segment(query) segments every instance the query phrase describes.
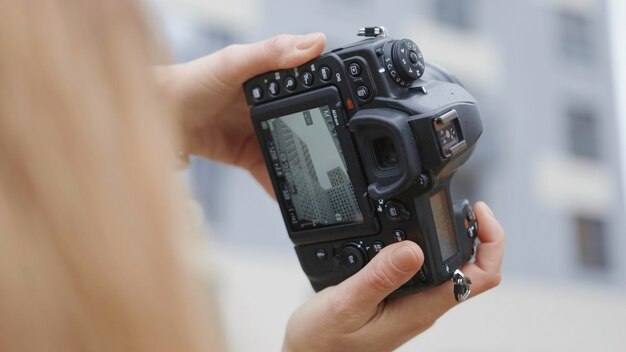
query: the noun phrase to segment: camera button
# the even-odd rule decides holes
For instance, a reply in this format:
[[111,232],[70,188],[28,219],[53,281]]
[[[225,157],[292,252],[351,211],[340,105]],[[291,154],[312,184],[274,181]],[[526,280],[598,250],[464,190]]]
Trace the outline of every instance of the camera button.
[[477,236],[477,231],[475,226],[473,225],[472,225],[466,229],[468,237],[473,239],[474,238]]
[[427,279],[427,277],[423,268],[422,268],[417,272],[416,276],[419,281],[423,283],[426,283]]
[[477,219],[474,210],[470,210],[467,214],[466,217],[468,221],[472,222],[472,223],[477,221]]
[[263,98],[263,91],[261,87],[259,86],[255,86],[251,89],[251,93],[253,97],[253,98],[258,100],[262,98]]
[[327,82],[331,80],[332,78],[332,73],[331,69],[327,66],[322,66],[319,70],[319,75],[322,81]]
[[388,219],[394,222],[399,222],[407,220],[410,218],[410,213],[403,204],[397,201],[388,201],[385,205],[385,213]]
[[359,99],[364,100],[368,98],[369,96],[369,89],[365,86],[359,86],[357,89],[357,97],[358,95]]
[[372,245],[367,247],[366,250],[367,248],[368,255],[370,259],[372,258],[380,252],[384,247],[384,243],[380,241],[374,241]]
[[275,81],[270,81],[267,86],[270,95],[275,96],[279,94],[280,93],[280,89],[279,84]]
[[356,77],[360,76],[361,74],[361,66],[357,63],[356,62],[349,65],[349,71],[351,76]]
[[342,248],[339,257],[339,261],[342,268],[350,272],[355,272],[361,269],[365,264],[365,258],[364,254],[361,249],[360,249],[354,245],[347,245]]
[[394,232],[394,237],[398,243],[399,242],[406,240],[407,237],[405,232],[404,231],[400,229],[396,229]]
[[308,71],[307,71],[302,74],[302,80],[304,85],[308,87],[310,87],[314,82],[314,77],[312,73]]
[[323,261],[327,259],[327,252],[323,248],[319,248],[318,250],[317,248],[315,255],[318,260]]
[[291,76],[287,76],[284,81],[284,85],[287,90],[289,91],[293,91],[296,89],[297,85],[297,83],[295,79]]

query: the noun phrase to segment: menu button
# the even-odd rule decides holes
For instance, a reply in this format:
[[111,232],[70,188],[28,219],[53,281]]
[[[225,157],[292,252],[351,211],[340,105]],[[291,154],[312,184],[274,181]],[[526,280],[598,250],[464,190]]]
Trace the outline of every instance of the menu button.
[[327,66],[322,66],[319,71],[319,75],[321,79],[321,80],[326,82],[331,80],[332,76],[332,74],[331,69]]

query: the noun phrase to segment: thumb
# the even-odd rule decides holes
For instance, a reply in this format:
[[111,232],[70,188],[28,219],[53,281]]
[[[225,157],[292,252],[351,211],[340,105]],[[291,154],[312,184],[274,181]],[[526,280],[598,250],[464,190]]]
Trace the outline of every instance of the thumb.
[[240,85],[245,81],[259,74],[269,71],[294,67],[305,63],[319,56],[324,48],[326,39],[323,33],[312,33],[305,35],[279,35],[256,43],[241,45],[232,45],[212,55],[217,67],[223,68],[215,73],[216,77],[224,83],[232,85]]
[[409,241],[405,241],[385,247],[367,266],[337,286],[336,294],[346,297],[350,297],[348,306],[355,314],[362,313],[369,314],[377,309],[378,304],[386,297],[414,276],[423,264],[424,260],[423,252],[415,242]]

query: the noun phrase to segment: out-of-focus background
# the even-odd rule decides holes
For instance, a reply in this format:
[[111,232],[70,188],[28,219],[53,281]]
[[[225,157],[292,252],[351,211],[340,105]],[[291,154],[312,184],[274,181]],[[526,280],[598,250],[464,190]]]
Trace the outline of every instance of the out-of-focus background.
[[[623,159],[626,152],[620,107],[625,105],[624,76],[626,34],[616,30],[626,19],[626,7],[621,0],[415,0],[384,1],[364,0],[145,0],[152,9],[176,61],[190,60],[231,44],[256,41],[280,33],[326,32],[329,49],[355,41],[357,27],[385,24],[394,38],[411,38],[417,42],[428,61],[441,64],[462,80],[478,100],[483,114],[485,130],[475,154],[454,179],[453,197],[488,201],[508,234],[501,287],[458,307],[440,319],[434,327],[399,349],[403,351],[623,351],[623,328],[626,324],[626,254]],[[301,271],[276,203],[242,170],[197,159],[187,175],[194,194],[203,207],[220,285],[221,305],[230,346],[235,351],[279,351],[286,322],[292,311],[313,294],[305,275]]]

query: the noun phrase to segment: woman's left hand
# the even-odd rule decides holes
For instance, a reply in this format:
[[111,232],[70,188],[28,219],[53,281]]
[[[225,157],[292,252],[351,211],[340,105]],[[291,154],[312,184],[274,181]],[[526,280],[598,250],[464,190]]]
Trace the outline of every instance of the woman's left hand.
[[205,57],[187,63],[157,68],[157,76],[159,85],[174,102],[180,113],[179,125],[182,131],[184,152],[195,155],[245,168],[271,193],[272,188],[250,118],[249,108],[246,102],[242,86],[245,81],[259,74],[274,70],[296,67],[319,56],[325,45],[325,36],[321,33],[313,33],[303,36],[281,35],[256,43],[244,45],[232,45]]

